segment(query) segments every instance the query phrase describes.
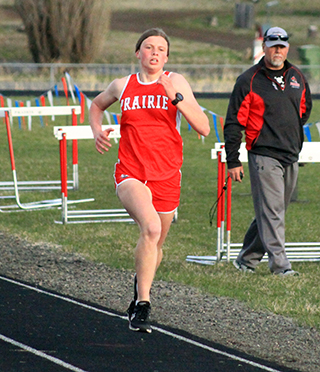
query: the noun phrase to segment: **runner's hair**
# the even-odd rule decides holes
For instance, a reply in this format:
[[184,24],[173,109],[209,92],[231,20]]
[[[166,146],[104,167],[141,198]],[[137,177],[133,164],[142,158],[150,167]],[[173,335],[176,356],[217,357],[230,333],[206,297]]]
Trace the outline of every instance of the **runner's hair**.
[[167,49],[167,56],[169,56],[169,52],[170,42],[168,37],[164,31],[160,28],[152,28],[147,30],[141,35],[136,44],[136,48],[135,51],[136,53],[139,49],[140,50],[141,45],[144,40],[151,36],[160,36],[164,38],[166,40],[168,48]]

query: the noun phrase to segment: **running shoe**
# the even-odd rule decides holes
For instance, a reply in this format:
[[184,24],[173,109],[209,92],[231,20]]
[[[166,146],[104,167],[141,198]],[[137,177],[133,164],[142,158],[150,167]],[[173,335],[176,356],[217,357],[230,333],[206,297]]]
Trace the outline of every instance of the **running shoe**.
[[150,302],[146,301],[140,301],[135,305],[132,313],[129,317],[129,329],[134,331],[150,333],[153,331],[149,322],[149,316],[151,309],[151,307]]

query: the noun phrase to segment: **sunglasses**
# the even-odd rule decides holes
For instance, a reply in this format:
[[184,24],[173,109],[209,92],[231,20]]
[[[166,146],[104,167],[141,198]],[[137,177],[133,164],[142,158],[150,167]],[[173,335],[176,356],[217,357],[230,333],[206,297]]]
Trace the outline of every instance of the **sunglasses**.
[[275,41],[279,40],[284,41],[288,41],[289,37],[288,36],[278,35],[269,35],[264,38],[264,41]]

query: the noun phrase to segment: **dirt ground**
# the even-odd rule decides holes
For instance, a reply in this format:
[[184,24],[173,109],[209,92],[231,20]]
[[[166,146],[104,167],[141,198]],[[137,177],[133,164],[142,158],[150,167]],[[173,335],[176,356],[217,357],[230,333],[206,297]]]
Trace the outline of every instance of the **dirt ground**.
[[[185,40],[205,42],[239,51],[251,50],[253,42],[252,37],[241,34],[237,34],[231,31],[226,33],[214,28],[210,29],[200,29],[196,30],[192,29],[179,28],[174,21],[185,18],[194,17],[194,18],[205,17],[211,18],[207,11],[167,11],[151,11],[140,12],[122,11],[113,12],[111,16],[111,22],[110,24],[111,30],[124,31],[130,31],[140,33],[149,28],[156,27],[163,28],[170,37],[177,37]],[[290,52],[290,56],[294,59],[298,57],[298,52],[296,47],[291,47]]]
[[[314,328],[302,327],[296,324],[294,320],[265,311],[254,311],[245,304],[232,298],[218,297],[202,293],[199,289],[171,282],[154,281],[152,291],[152,306],[151,321],[188,332],[194,335],[246,353],[256,357],[275,362],[294,371],[309,372],[320,372],[319,358],[320,352],[320,333]],[[133,273],[128,271],[111,268],[104,264],[90,261],[77,253],[65,253],[61,247],[46,243],[32,243],[14,236],[8,235],[0,231],[0,274],[76,298],[94,303],[124,313],[132,299]]]
[[230,33],[224,33],[214,29],[208,30],[200,30],[182,29],[169,22],[181,18],[192,17],[196,18],[199,17],[208,16],[207,11],[187,11],[183,12],[171,11],[158,11],[133,12],[125,11],[112,13],[111,22],[111,29],[120,31],[130,31],[139,33],[144,31],[149,28],[156,27],[160,27],[164,29],[168,35],[188,40],[206,42],[225,47],[241,51],[252,46],[252,42],[251,38],[246,38],[242,36],[234,35],[230,35]]

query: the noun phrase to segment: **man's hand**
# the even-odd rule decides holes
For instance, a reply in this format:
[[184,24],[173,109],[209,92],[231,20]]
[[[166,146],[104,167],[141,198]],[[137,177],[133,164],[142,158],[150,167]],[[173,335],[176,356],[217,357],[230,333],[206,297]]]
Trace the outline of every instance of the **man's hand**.
[[230,177],[233,181],[240,182],[241,184],[244,173],[243,168],[241,165],[240,167],[232,168],[233,169],[228,169],[228,173]]

